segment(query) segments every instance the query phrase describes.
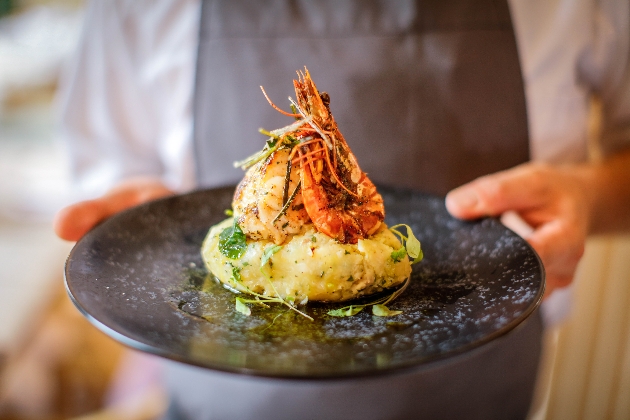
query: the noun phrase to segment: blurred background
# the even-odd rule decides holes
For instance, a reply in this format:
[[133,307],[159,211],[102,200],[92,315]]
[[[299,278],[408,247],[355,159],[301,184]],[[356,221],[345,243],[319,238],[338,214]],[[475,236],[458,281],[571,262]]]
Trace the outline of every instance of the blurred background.
[[72,201],[66,153],[56,131],[55,98],[58,76],[74,50],[81,31],[84,5],[82,0],[0,0],[0,300],[0,419],[43,419],[92,418],[155,418],[164,408],[164,395],[149,392],[134,401],[135,407],[120,407],[119,401],[108,390],[127,351],[92,327],[77,311],[67,297],[63,285],[63,265],[72,245],[55,237],[51,225],[55,211]]
[[[0,300],[0,419],[156,419],[167,405],[162,389],[139,381],[131,392],[112,394],[112,384],[119,381],[121,373],[131,369],[135,355],[90,326],[69,301],[63,287],[63,263],[72,245],[56,238],[51,227],[52,218],[58,209],[71,201],[71,185],[64,148],[55,126],[55,94],[58,76],[74,49],[82,28],[83,2],[79,0],[0,0]],[[548,329],[536,400],[530,418],[538,419],[630,419],[630,237],[591,237],[573,290],[574,304],[566,320]],[[593,108],[593,145],[597,140],[597,104]]]

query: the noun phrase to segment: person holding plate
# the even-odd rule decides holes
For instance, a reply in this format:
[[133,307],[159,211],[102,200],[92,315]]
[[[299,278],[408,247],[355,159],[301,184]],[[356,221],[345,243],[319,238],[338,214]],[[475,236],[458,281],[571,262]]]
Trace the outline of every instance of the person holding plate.
[[[148,200],[197,187],[213,187],[237,183],[242,175],[231,163],[259,149],[258,128],[281,126],[278,114],[270,113],[257,87],[262,84],[272,97],[281,97],[294,71],[306,65],[324,90],[330,92],[333,113],[367,174],[377,183],[416,189],[446,196],[446,206],[453,216],[466,219],[509,214],[512,226],[540,255],[547,273],[547,299],[542,308],[549,319],[561,317],[567,293],[588,234],[629,229],[630,192],[630,11],[626,1],[470,1],[436,2],[228,1],[204,2],[94,2],[89,5],[85,32],[75,61],[65,80],[61,101],[61,123],[71,147],[74,173],[82,190],[94,197],[61,210],[54,225],[61,238],[76,241],[104,218]],[[477,350],[419,371],[392,377],[333,382],[263,380],[205,371],[175,363],[164,363],[171,398],[170,418],[416,418],[419,412],[429,418],[525,418],[531,401],[540,354],[543,325],[538,312],[512,333]],[[603,108],[602,161],[587,161],[587,132],[590,99],[597,96]]]

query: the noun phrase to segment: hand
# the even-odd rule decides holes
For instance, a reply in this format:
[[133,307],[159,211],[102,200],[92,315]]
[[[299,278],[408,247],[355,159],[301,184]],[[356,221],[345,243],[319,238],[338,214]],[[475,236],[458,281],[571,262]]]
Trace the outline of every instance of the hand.
[[110,190],[102,197],[91,200],[79,202],[64,208],[58,212],[53,223],[55,232],[60,238],[71,241],[77,241],[92,228],[107,218],[121,211],[148,201],[173,194],[173,192],[167,188],[158,180],[151,178],[135,178],[122,182]]
[[534,229],[523,237],[529,242],[542,259],[546,272],[546,293],[547,297],[555,288],[564,287],[571,283],[578,263],[583,254],[585,242],[589,229],[592,198],[587,187],[588,176],[584,169],[576,166],[556,167],[549,165],[534,163],[528,163],[509,170],[479,178],[450,192],[446,198],[446,207],[453,216],[462,219],[471,219],[487,216],[497,216],[507,211],[514,211]]

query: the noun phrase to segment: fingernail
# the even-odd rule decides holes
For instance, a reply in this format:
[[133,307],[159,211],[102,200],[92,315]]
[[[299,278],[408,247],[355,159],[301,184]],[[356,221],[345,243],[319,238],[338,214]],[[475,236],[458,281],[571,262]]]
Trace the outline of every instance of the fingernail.
[[473,190],[465,188],[454,190],[448,194],[447,199],[450,205],[453,205],[461,209],[470,209],[476,206],[478,202],[478,198],[476,193]]

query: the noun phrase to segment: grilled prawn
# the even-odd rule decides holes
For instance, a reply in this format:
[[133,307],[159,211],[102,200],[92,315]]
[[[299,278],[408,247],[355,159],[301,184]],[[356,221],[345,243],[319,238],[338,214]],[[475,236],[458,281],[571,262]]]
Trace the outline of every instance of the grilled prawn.
[[[239,184],[234,194],[233,207],[238,224],[249,237],[256,240],[269,240],[279,245],[283,243],[289,235],[299,234],[303,225],[307,224],[310,220],[302,202],[302,195],[298,194],[300,182],[299,167],[292,166],[289,161],[290,149],[285,147],[277,150],[250,168],[243,179]],[[294,194],[290,202],[287,201],[291,196],[289,190]],[[283,206],[288,202],[287,208]]]
[[[241,314],[250,315],[249,305],[282,304],[310,319],[306,310],[301,311],[296,307],[310,301],[339,302],[380,292],[400,286],[389,295],[376,298],[373,302],[329,311],[330,316],[349,316],[371,305],[375,316],[393,316],[401,311],[391,311],[385,306],[403,292],[409,283],[412,262],[422,259],[420,244],[407,225],[397,225],[389,229],[384,224],[384,204],[374,185],[360,168],[330,112],[328,95],[318,91],[306,68],[294,82],[296,99],[291,101],[292,114],[281,110],[263,93],[273,108],[296,120],[289,125],[270,132],[260,130],[269,137],[263,150],[235,165],[247,170],[233,197],[234,219],[230,218],[211,228],[201,249],[204,261],[210,272],[230,288],[253,296],[236,298],[236,308]],[[407,226],[407,235],[397,230]]]
[[354,244],[376,232],[384,219],[384,207],[382,198],[373,184],[359,166],[356,159],[339,130],[330,111],[328,95],[318,91],[306,67],[304,72],[298,72],[298,80],[294,80],[297,101],[290,99],[294,113],[288,113],[281,110],[267,98],[270,104],[281,113],[296,118],[296,122],[284,128],[265,133],[271,137],[262,151],[236,165],[249,169],[236,191],[233,202],[235,216],[244,233],[255,239],[269,239],[280,245],[291,234],[297,233],[302,226],[311,222],[318,231],[342,243]]

